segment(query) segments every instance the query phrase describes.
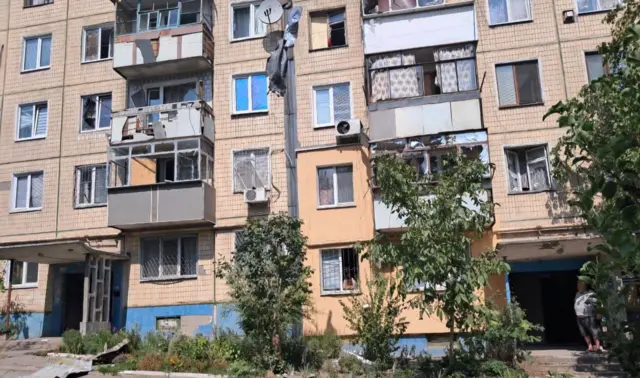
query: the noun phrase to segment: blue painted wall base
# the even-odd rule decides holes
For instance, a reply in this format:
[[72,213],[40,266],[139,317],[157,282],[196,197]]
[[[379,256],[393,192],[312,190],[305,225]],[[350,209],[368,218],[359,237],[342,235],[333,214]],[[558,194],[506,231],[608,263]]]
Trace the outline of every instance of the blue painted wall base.
[[[433,357],[443,357],[446,353],[446,348],[437,343],[432,346],[429,346],[428,339],[428,335],[408,335],[400,338],[397,345],[399,348],[395,355],[400,355],[402,349],[406,349],[407,351],[415,353],[415,355],[430,355]],[[342,348],[345,351],[361,354],[363,349],[360,345],[345,344]]]
[[[42,312],[38,313],[32,313],[24,315],[15,316],[11,315],[11,324],[19,325],[18,334],[15,336],[20,339],[37,338],[42,337],[43,333],[46,315]],[[5,317],[1,315],[0,322],[4,327]],[[45,331],[44,335],[46,335]]]

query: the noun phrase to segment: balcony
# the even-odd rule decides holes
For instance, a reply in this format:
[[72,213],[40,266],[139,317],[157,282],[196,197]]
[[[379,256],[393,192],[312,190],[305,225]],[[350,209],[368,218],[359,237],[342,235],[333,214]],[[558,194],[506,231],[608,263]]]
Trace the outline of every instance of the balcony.
[[213,145],[203,138],[187,138],[167,141],[110,147],[108,157],[109,172],[108,193],[108,226],[124,230],[131,230],[170,226],[195,226],[215,223],[215,196],[213,182]]
[[127,79],[140,79],[191,72],[212,70],[214,47],[212,32],[212,0],[141,0],[137,2],[118,2],[116,16],[116,33],[114,49],[114,70]]
[[214,120],[212,108],[204,101],[190,101],[186,102],[157,105],[131,109],[112,114],[110,144],[137,143],[146,141],[186,137],[203,136],[211,142],[214,142]]

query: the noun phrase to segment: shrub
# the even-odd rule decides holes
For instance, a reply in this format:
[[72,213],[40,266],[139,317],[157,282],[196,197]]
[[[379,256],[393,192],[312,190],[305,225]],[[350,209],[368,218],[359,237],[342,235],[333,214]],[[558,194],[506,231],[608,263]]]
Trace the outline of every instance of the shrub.
[[254,377],[261,376],[264,372],[262,369],[244,360],[238,360],[231,363],[229,367],[229,374],[236,377]]
[[209,340],[201,335],[197,335],[194,337],[189,337],[182,335],[175,337],[170,341],[169,352],[177,354],[183,357],[189,358],[193,360],[207,360],[209,356]]
[[362,362],[356,357],[351,355],[345,355],[338,360],[338,364],[342,373],[351,373],[355,375],[363,374],[364,370]]
[[60,351],[64,353],[79,354],[84,354],[83,338],[82,334],[77,330],[71,329],[66,331],[62,335],[62,343],[60,347]]
[[495,360],[489,360],[482,363],[480,367],[480,372],[485,375],[491,377],[500,377],[507,373],[509,368],[504,362]]
[[119,343],[125,338],[124,333],[112,333],[108,330],[101,330],[95,333],[88,334],[83,337],[84,353],[91,354],[96,354],[104,352],[105,348],[111,348]]
[[170,340],[163,334],[158,332],[151,332],[146,334],[141,343],[139,348],[136,352],[140,355],[143,355],[153,353],[159,353],[163,354],[168,352]]
[[231,362],[237,360],[239,357],[242,341],[241,337],[233,333],[223,332],[210,342],[210,349],[209,353],[212,359],[221,360]]
[[155,353],[144,354],[138,361],[137,366],[137,370],[157,371],[161,371],[164,365],[164,359],[162,355],[163,354]]
[[320,335],[311,335],[303,337],[303,341],[308,347],[312,347],[321,350],[325,357],[325,358],[329,359],[338,358],[342,349],[342,340],[339,336],[332,332],[326,332]]

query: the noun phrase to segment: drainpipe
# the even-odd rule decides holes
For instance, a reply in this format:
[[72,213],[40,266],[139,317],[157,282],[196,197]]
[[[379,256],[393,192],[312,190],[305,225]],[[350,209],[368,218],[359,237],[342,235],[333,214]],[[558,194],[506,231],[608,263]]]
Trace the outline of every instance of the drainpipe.
[[[293,217],[299,218],[298,190],[297,169],[297,160],[296,149],[298,145],[297,130],[297,113],[296,90],[294,47],[287,48],[287,66],[286,93],[284,97],[285,117],[284,116],[285,126],[285,144],[284,148],[286,161],[288,214]],[[286,25],[291,8],[284,10],[283,20],[283,24]]]
[[12,294],[12,278],[13,264],[16,262],[12,258],[9,262],[8,284],[7,299],[7,308],[5,322],[5,331],[8,331],[10,327],[10,322]]

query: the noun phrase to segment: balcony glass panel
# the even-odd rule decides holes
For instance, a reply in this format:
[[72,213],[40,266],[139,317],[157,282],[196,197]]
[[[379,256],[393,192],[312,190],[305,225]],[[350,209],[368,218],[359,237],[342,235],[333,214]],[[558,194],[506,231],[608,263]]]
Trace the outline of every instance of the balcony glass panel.
[[365,14],[369,14],[384,13],[419,8],[424,8],[442,4],[448,1],[442,0],[363,0],[363,9]]
[[201,0],[143,0],[138,3],[134,2],[119,2],[116,17],[116,35],[122,35],[175,28],[187,25],[197,24],[203,22],[211,28],[211,18],[212,0],[203,0],[201,10]]

